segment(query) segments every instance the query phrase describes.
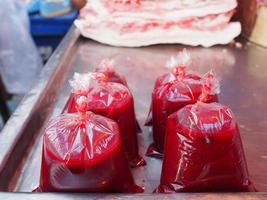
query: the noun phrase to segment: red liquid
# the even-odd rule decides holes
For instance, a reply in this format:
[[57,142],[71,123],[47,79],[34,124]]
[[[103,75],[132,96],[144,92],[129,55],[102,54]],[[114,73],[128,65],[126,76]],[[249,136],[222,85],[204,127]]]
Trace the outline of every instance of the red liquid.
[[[176,75],[174,73],[168,72],[170,73],[167,73],[157,78],[154,86],[153,92],[157,90],[160,87],[165,84],[175,80],[177,79]],[[152,120],[152,104],[151,102],[149,112],[147,118],[145,122],[145,126],[151,126],[153,125]]]
[[206,103],[198,102],[193,105],[189,105],[174,113],[168,117],[165,146],[169,148],[164,148],[164,157],[160,185],[155,192],[201,192],[226,191],[230,192],[239,191],[255,191],[255,190],[249,179],[246,161],[240,136],[238,126],[230,109],[217,103]]
[[[178,76],[175,74],[171,72],[164,74],[156,79],[156,80],[153,91],[154,92],[167,83],[170,83],[176,80],[178,80]],[[152,104],[151,102],[150,108],[147,119],[146,120],[145,125],[147,126],[151,126],[153,125],[152,120]],[[186,75],[185,75],[184,79],[192,79],[198,81],[202,80],[200,79],[202,78],[198,75],[197,74],[190,73]],[[153,102],[153,99],[152,100]]]
[[[131,94],[127,88],[121,84],[115,83],[110,83],[102,82],[97,85],[90,88],[87,96],[88,98],[88,104],[89,110],[93,112],[107,117],[117,122],[119,126],[122,133],[123,142],[125,151],[131,167],[135,167],[145,165],[144,159],[139,155],[138,150],[137,130],[135,118],[134,105],[133,98]],[[75,103],[75,96],[68,104],[67,112],[76,112]]]
[[50,121],[45,131],[43,145],[42,165],[41,168],[40,187],[37,191],[52,192],[140,192],[143,190],[135,185],[125,155],[123,151],[121,135],[119,128],[116,122],[105,117],[88,112],[82,117],[79,113],[69,114],[64,114]]
[[[125,77],[117,73],[114,69],[107,67],[97,67],[95,70],[95,72],[99,72],[104,74],[107,78],[106,82],[113,82],[122,84],[128,88],[128,85],[126,80]],[[142,130],[136,118],[136,117],[135,115],[137,130],[140,134],[142,131]]]
[[[147,151],[147,155],[155,157],[162,158],[162,155],[164,147],[165,133],[166,129],[167,117],[178,110],[187,105],[196,103],[202,91],[202,87],[201,82],[199,76],[190,74],[186,76],[182,81],[172,79],[174,79],[173,75],[169,74],[161,77],[156,81],[155,88],[152,94],[152,107],[153,129],[153,142],[150,146]],[[210,96],[209,99],[210,102],[217,101],[217,96]]]

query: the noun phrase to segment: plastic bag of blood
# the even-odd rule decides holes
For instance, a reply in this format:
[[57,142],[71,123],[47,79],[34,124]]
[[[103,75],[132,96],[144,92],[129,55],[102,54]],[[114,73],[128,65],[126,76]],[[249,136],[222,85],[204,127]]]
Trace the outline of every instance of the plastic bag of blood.
[[[168,65],[171,66],[176,66],[174,69],[176,74],[170,73],[162,76],[158,78],[155,84],[155,88],[152,94],[152,105],[153,139],[153,143],[149,147],[147,151],[147,155],[153,157],[162,158],[163,154],[165,136],[167,117],[174,112],[189,104],[197,102],[202,90],[201,77],[197,75],[192,73],[186,74],[185,68],[186,63],[188,63],[190,58],[187,53],[184,51],[178,55],[178,58],[172,58]],[[209,98],[209,102],[218,101],[217,95],[211,95]]]
[[[74,104],[77,94],[81,93],[81,88],[86,90],[83,93],[87,94],[88,102],[88,110],[93,112],[107,117],[117,122],[121,130],[122,134],[123,142],[125,151],[131,167],[135,167],[145,165],[145,160],[139,155],[138,150],[138,146],[137,131],[135,117],[133,97],[127,87],[119,83],[107,82],[102,78],[103,74],[99,73],[89,73],[87,74],[76,74],[72,83],[74,90],[73,89],[74,96],[69,102],[67,108],[67,112],[76,112],[75,104]],[[80,79],[81,80],[86,83],[81,83]]]
[[81,97],[76,101],[80,102],[79,112],[73,113],[65,113],[51,120],[48,124],[45,130],[43,142],[42,163],[41,167],[40,186],[37,191],[50,192],[132,192],[142,192],[141,188],[135,185],[132,175],[129,168],[125,154],[123,150],[122,137],[117,123],[110,119],[87,111],[87,100],[80,100],[87,97]]
[[[125,77],[116,72],[115,68],[114,67],[114,62],[116,62],[112,59],[103,59],[96,67],[95,72],[99,72],[104,74],[107,78],[108,83],[109,82],[113,82],[120,83],[129,88],[126,80]],[[142,131],[142,130],[138,122],[136,117],[135,116],[136,120],[136,124],[138,132],[141,133]]]
[[[156,192],[214,192],[225,191],[229,192],[244,191],[255,191],[255,190],[249,179],[248,170],[239,131],[238,127],[233,114],[229,108],[218,103],[205,103],[208,99],[207,96],[213,95],[219,91],[218,84],[213,81],[208,81],[213,79],[210,72],[206,77],[206,82],[203,87],[205,87],[199,101],[194,104],[186,106],[169,116],[168,118],[165,144],[167,148],[164,149],[164,155],[160,186],[156,190]],[[211,92],[213,89],[214,93]]]

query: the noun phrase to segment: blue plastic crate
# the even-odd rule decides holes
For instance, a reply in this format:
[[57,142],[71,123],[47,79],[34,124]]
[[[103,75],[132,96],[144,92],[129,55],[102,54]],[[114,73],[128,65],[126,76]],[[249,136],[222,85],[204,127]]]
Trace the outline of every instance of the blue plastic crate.
[[78,11],[74,9],[68,14],[66,14],[61,16],[50,18],[46,18],[39,15],[41,14],[36,14],[30,15],[31,33],[34,37],[37,36],[64,36],[67,32],[78,15]]
[[[66,14],[61,16],[50,18],[46,18],[39,15],[41,14],[36,14],[30,15],[31,34],[36,44],[40,50],[41,55],[43,58],[44,62],[47,60],[53,51],[58,45],[68,31],[71,26],[72,26],[73,22],[77,17],[78,15],[78,11],[76,10],[71,10],[73,11],[68,14]],[[44,53],[47,52],[49,53]]]

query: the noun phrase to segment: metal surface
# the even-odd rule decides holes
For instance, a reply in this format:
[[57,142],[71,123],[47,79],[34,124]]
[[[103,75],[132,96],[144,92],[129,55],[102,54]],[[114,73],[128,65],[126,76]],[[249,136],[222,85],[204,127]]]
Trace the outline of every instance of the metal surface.
[[167,194],[169,195],[161,194],[156,194],[152,195],[148,194],[131,195],[119,194],[78,194],[44,193],[39,194],[35,193],[15,193],[17,194],[9,193],[1,193],[1,199],[10,200],[20,199],[20,200],[24,199],[31,200],[60,200],[58,199],[67,200],[109,200],[114,199],[119,200],[123,199],[130,200],[178,200],[176,199],[183,200],[222,200],[260,200],[267,199],[267,193],[259,193],[256,195],[252,193],[229,193],[225,194],[217,193],[212,193],[208,194],[202,193],[195,193]]
[[[254,199],[267,199],[266,193],[222,194],[179,194],[163,196],[155,196],[151,193],[159,183],[161,167],[161,161],[156,159],[144,156],[147,147],[152,138],[150,131],[147,127],[143,127],[143,133],[139,135],[140,152],[145,158],[147,162],[147,166],[134,169],[133,173],[137,184],[145,187],[145,195],[138,196],[128,195],[121,196],[85,194],[47,194],[29,193],[38,186],[41,160],[42,131],[46,121],[51,117],[60,114],[70,93],[70,88],[67,80],[72,77],[74,72],[83,72],[92,71],[95,65],[103,58],[114,58],[116,62],[116,70],[126,76],[129,85],[134,97],[137,115],[140,125],[144,123],[149,107],[152,88],[156,77],[166,71],[164,64],[169,57],[176,54],[184,46],[174,45],[160,45],[142,48],[118,48],[107,46],[88,40],[79,37],[79,33],[72,29],[45,67],[39,81],[26,97],[13,115],[0,135],[0,190],[15,192],[30,192],[28,193],[0,193],[0,199],[10,199],[15,198],[26,199],[74,199],[82,199],[90,197],[96,199],[104,198],[108,199],[116,197],[120,198],[161,199],[165,197],[169,199],[181,198],[210,199]],[[252,180],[260,192],[267,192],[267,117],[267,106],[265,102],[267,95],[267,67],[265,63],[267,53],[267,49],[265,49],[249,43],[240,49],[230,46],[220,46],[209,48],[188,48],[193,58],[193,65],[189,68],[204,73],[212,68],[221,80],[222,90],[220,97],[220,102],[230,107],[234,112],[239,123],[250,174]]]

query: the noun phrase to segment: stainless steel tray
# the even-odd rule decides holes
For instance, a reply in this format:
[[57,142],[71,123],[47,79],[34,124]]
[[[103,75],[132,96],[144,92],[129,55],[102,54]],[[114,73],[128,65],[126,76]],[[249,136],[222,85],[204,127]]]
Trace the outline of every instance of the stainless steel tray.
[[222,90],[220,97],[220,102],[229,106],[234,112],[239,123],[251,178],[260,192],[256,193],[239,193],[231,194],[215,193],[187,194],[157,195],[151,193],[159,183],[161,168],[161,160],[145,157],[145,151],[152,138],[149,128],[142,127],[143,133],[139,135],[139,141],[140,151],[147,161],[147,166],[134,169],[133,173],[137,184],[145,187],[145,193],[140,195],[128,194],[74,194],[52,193],[32,193],[31,191],[38,186],[41,160],[42,131],[48,119],[61,113],[70,93],[70,88],[67,81],[72,77],[74,72],[83,72],[92,71],[97,63],[104,58],[114,58],[117,64],[116,70],[126,76],[130,88],[134,97],[137,117],[140,124],[144,123],[149,107],[152,88],[156,77],[166,71],[164,67],[165,61],[184,47],[179,45],[158,45],[141,48],[121,48],[106,46],[81,37],[75,28],[72,28],[44,68],[38,81],[33,88],[25,97],[0,134],[0,191],[0,199],[82,199],[110,199],[114,198],[147,199],[174,199],[178,198],[185,199],[267,199],[267,160],[267,107],[266,103],[267,93],[267,67],[265,62],[267,55],[267,50],[241,40],[244,48],[236,48],[232,46],[218,46],[210,48],[192,47],[188,48],[193,58],[193,63],[191,69],[204,73],[212,67],[221,80]]

